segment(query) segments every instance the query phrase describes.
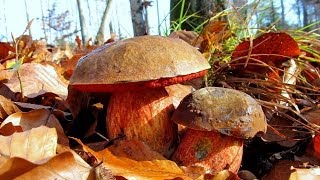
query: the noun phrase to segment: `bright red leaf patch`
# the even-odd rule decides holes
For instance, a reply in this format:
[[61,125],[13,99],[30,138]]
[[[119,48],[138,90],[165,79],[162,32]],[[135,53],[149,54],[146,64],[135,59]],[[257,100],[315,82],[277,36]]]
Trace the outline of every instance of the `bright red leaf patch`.
[[[237,63],[245,63],[248,55],[255,59],[259,60],[269,65],[274,65],[277,67],[287,60],[291,57],[296,57],[300,55],[300,50],[296,41],[289,35],[285,33],[281,32],[279,33],[267,33],[260,36],[253,40],[251,48],[250,45],[250,41],[244,41],[237,46],[232,55],[232,59],[240,58],[241,57],[245,57]],[[250,52],[251,49],[251,54]]]

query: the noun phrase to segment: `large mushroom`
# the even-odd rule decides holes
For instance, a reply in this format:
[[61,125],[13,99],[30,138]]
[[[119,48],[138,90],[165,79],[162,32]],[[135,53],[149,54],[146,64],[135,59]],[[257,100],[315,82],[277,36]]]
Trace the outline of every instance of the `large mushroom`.
[[164,155],[169,155],[173,143],[177,136],[177,126],[170,120],[173,110],[172,101],[167,92],[165,86],[186,81],[204,76],[210,66],[205,58],[193,47],[180,39],[174,38],[168,38],[157,36],[141,36],[120,41],[102,46],[80,59],[74,72],[70,80],[70,86],[75,89],[87,92],[102,92],[111,93],[111,97],[109,103],[107,111],[107,127],[109,138],[116,138],[120,135],[125,135],[127,139],[137,139],[143,141],[153,149]]
[[173,115],[172,120],[179,124],[186,126],[187,128],[176,151],[175,152],[172,159],[180,165],[189,167],[196,166],[203,167],[206,172],[212,173],[227,169],[233,172],[237,172],[241,164],[243,149],[243,139],[253,138],[258,133],[265,133],[267,126],[265,116],[260,105],[249,95],[236,90],[218,87],[207,87],[195,91],[184,98]]

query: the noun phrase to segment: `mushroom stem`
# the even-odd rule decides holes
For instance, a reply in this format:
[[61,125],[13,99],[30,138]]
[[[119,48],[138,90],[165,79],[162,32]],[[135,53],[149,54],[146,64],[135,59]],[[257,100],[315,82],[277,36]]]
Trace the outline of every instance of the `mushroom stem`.
[[170,149],[177,136],[177,125],[170,120],[172,113],[174,109],[172,101],[165,88],[159,88],[155,89],[148,89],[137,91],[116,92],[112,94],[107,111],[107,126],[109,138],[113,139],[121,135],[125,135],[127,139],[134,139],[143,141],[154,150],[168,157],[169,157],[173,150]]
[[218,132],[212,131],[204,131],[191,129],[187,129],[181,140],[179,145],[173,156],[172,160],[180,165],[188,167],[197,166],[203,167],[206,172],[216,173],[225,169],[235,173],[239,170],[241,163],[243,152],[243,141],[242,139],[224,135]]

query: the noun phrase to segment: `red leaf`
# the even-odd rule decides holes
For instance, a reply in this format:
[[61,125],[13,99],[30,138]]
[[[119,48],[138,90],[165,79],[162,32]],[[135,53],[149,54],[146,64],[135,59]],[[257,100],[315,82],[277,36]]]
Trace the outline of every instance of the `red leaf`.
[[[247,59],[248,53],[253,58],[257,59],[269,65],[273,65],[277,67],[287,60],[291,57],[296,57],[300,55],[300,50],[296,41],[289,35],[281,32],[282,33],[268,33],[264,34],[253,40],[251,54],[250,51],[250,41],[244,41],[237,46],[232,55],[232,59],[240,58],[241,57],[246,57],[236,63],[245,63]],[[251,66],[248,63],[248,68],[252,69],[257,67]],[[252,60],[249,61],[252,63]]]
[[9,43],[1,42],[0,43],[0,60],[4,59],[9,55],[9,51],[14,52],[15,50]]

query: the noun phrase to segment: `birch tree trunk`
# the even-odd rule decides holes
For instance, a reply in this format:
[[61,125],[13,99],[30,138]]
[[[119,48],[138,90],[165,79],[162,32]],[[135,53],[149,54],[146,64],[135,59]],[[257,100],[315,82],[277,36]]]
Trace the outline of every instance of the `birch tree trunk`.
[[87,30],[85,22],[85,18],[82,8],[81,4],[81,0],[77,0],[77,4],[79,16],[79,19],[81,31],[82,44],[83,44],[84,46],[87,41]]
[[144,19],[143,8],[143,4],[142,0],[130,0],[131,15],[132,19],[133,26],[134,36],[141,36],[146,34],[147,30],[146,23]]
[[95,44],[98,44],[99,45],[104,43],[105,41],[105,37],[104,39],[105,33],[104,34],[106,23],[106,22],[108,18],[108,16],[112,2],[112,0],[108,0],[106,4],[106,5],[101,21],[98,32],[97,33],[96,37]]

